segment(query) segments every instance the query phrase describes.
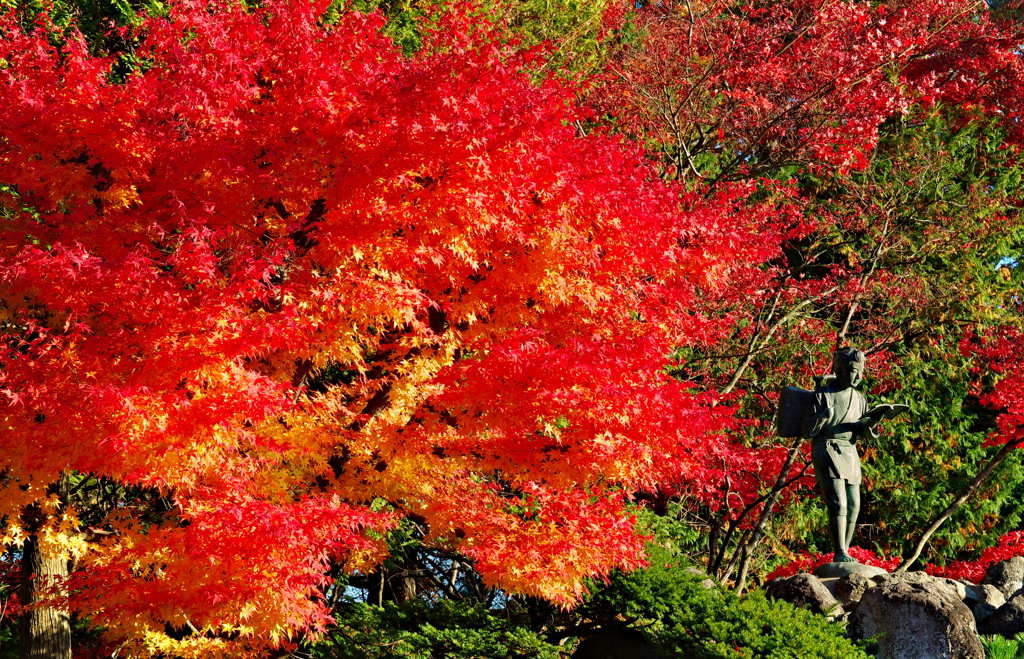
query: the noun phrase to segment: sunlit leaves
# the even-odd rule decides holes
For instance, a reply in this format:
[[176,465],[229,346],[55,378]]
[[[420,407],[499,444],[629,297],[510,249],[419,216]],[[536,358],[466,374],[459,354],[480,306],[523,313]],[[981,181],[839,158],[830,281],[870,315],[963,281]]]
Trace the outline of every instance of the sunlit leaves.
[[[368,570],[384,553],[379,541],[399,513],[422,517],[432,542],[472,557],[487,583],[571,605],[580,595],[584,578],[640,565],[642,540],[622,505],[628,492],[699,471],[703,445],[729,424],[728,409],[663,375],[672,346],[708,340],[716,328],[692,312],[695,296],[776,253],[748,236],[755,219],[730,215],[751,192],[741,188],[719,206],[693,198],[680,207],[678,190],[661,182],[638,148],[603,135],[579,138],[573,88],[564,82],[535,83],[523,73],[524,56],[491,39],[480,16],[455,10],[426,50],[409,59],[381,34],[382,17],[343,11],[325,25],[314,6],[284,0],[253,9],[187,1],[139,24],[134,57],[147,64],[118,82],[107,75],[113,60],[93,57],[76,35],[55,48],[42,31],[25,34],[11,17],[3,23],[0,176],[6,186],[0,278],[3,309],[4,472],[9,478],[0,509],[11,521],[68,469],[157,494],[167,508],[145,515],[127,503],[90,522],[102,532],[79,562],[71,604],[141,651],[247,654],[326,625],[322,576],[333,564]],[[395,514],[373,513],[374,500],[386,500]]]

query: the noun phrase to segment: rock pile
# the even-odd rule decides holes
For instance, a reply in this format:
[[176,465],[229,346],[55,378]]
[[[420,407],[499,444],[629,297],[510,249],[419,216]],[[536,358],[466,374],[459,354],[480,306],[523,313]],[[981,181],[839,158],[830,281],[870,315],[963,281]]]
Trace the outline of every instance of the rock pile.
[[878,638],[877,659],[984,659],[984,651],[977,633],[1011,636],[1024,631],[1024,557],[1016,557],[992,566],[980,585],[913,572],[892,574],[864,566],[850,574],[834,577],[836,567],[820,570],[817,576],[805,573],[774,580],[767,585],[766,591],[769,595],[847,622],[850,636],[859,639]]

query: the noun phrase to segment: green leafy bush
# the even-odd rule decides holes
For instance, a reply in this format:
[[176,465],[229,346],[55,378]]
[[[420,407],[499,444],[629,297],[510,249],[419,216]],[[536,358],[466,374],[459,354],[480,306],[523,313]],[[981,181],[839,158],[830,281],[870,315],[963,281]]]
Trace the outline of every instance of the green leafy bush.
[[694,596],[675,625],[667,628],[661,635],[661,644],[670,656],[684,656],[702,659],[762,658],[767,659],[849,659],[869,656],[844,636],[842,627],[828,622],[825,618],[784,602],[767,599],[761,591],[750,592],[743,600],[719,591],[705,591],[704,597]]
[[430,659],[434,657],[477,659],[492,658],[496,659],[517,658],[559,659],[568,655],[562,648],[549,643],[526,626],[501,616],[499,612],[486,610],[482,605],[446,600],[430,604],[419,599],[397,604],[389,601],[384,607],[360,603],[347,604],[338,611],[338,623],[322,641],[310,650],[310,654],[317,659]]
[[768,600],[761,591],[750,592],[743,598],[717,588],[706,588],[701,582],[704,578],[664,559],[672,557],[656,548],[652,556],[652,566],[644,570],[615,576],[609,586],[594,594],[587,606],[596,610],[615,610],[633,620],[632,626],[640,631],[667,656],[678,656],[696,659],[851,659],[868,657],[865,651],[848,639],[842,626],[785,602]]
[[991,636],[982,636],[981,639],[985,652],[986,659],[1019,659],[1024,658],[1024,634],[1019,634],[1013,639],[1009,639],[1005,637],[997,635]]

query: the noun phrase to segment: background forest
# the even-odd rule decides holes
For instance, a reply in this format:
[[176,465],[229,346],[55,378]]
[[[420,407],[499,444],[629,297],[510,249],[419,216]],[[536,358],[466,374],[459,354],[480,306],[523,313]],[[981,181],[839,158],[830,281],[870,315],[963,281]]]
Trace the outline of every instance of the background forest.
[[[629,630],[679,656],[866,656],[824,619],[763,598],[766,579],[828,559],[829,542],[805,439],[780,439],[772,429],[779,388],[829,373],[833,349],[850,344],[867,353],[869,401],[905,403],[912,409],[861,450],[865,477],[857,557],[885,566],[977,579],[991,562],[1024,552],[1024,380],[1021,330],[1024,12],[1019,2],[791,0],[622,3],[612,0],[78,1],[0,3],[0,416],[0,656],[561,657],[595,631]],[[708,574],[724,589],[701,587]]]

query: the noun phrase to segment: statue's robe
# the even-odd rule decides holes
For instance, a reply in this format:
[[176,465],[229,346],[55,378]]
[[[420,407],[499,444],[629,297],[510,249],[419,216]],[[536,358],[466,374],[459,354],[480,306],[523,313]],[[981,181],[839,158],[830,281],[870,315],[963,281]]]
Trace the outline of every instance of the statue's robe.
[[804,434],[813,440],[812,457],[818,479],[841,479],[852,485],[861,485],[861,465],[855,442],[865,433],[871,436],[878,436],[873,428],[867,428],[860,422],[867,410],[867,404],[863,395],[852,387],[839,390],[833,382],[815,391],[813,402],[805,420]]

